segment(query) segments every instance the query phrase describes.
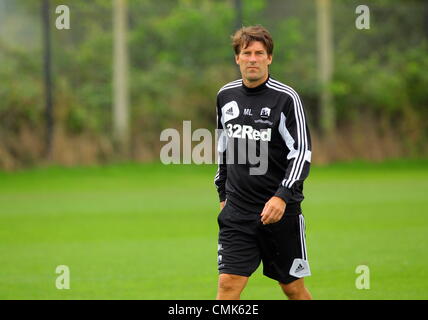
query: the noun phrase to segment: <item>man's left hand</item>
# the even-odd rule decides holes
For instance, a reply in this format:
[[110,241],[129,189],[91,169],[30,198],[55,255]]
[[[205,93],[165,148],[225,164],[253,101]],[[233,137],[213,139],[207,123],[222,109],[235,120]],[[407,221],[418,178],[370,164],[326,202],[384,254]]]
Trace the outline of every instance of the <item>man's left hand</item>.
[[285,211],[286,205],[285,201],[279,197],[273,196],[265,205],[263,210],[261,214],[261,220],[264,225],[274,223],[279,221],[282,217]]

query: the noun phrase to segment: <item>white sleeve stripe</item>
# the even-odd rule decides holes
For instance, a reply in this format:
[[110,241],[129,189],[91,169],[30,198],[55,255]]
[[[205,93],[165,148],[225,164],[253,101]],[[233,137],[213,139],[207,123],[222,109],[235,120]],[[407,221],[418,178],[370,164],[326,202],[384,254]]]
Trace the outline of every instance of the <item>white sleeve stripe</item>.
[[299,136],[298,142],[300,142],[298,146],[298,156],[294,163],[294,167],[290,173],[289,180],[286,185],[289,189],[291,187],[301,174],[302,170],[303,156],[304,151],[306,147],[306,143],[304,131],[302,127],[303,118],[301,113],[302,109],[300,100],[297,94],[288,88],[277,85],[276,87],[283,88],[289,94],[293,97],[295,115],[296,121],[298,128],[298,138]]
[[[294,105],[295,117],[298,128],[297,132],[298,136],[298,158],[294,160],[291,172],[289,178],[285,182],[285,186],[289,188],[291,187],[301,174],[303,166],[302,167],[304,157],[305,143],[306,141],[304,131],[302,128],[302,120],[304,120],[301,114],[301,104],[300,100],[295,92],[287,87],[281,85],[277,85],[272,82],[270,88],[280,91],[285,92],[290,95],[293,99]],[[303,139],[300,138],[303,137]]]
[[299,216],[300,224],[300,231],[301,243],[302,255],[302,259],[307,261],[308,260],[307,256],[306,239],[305,229],[306,229],[303,215],[301,215]]
[[214,178],[214,182],[218,190],[218,187],[217,182],[220,178],[220,165],[222,161],[221,162],[220,152],[224,152],[226,150],[227,146],[227,139],[225,143],[224,139],[225,133],[224,128],[224,124],[220,121],[221,128],[219,128],[219,119],[218,108],[216,108],[216,125],[218,130],[221,130],[221,134],[218,136],[217,145],[217,151],[216,149],[217,155],[217,162],[218,166],[216,174]]
[[[298,157],[295,158],[293,162],[292,169],[288,178],[283,180],[282,183],[283,186],[288,187],[289,184],[294,173],[300,154],[301,139],[300,136],[300,130],[297,130],[298,137],[297,135],[298,146],[299,152]],[[270,79],[266,85],[270,88],[275,89],[273,90],[284,92],[292,96],[294,102],[295,102],[295,97],[293,96],[283,88],[273,87],[274,84],[270,82]],[[297,124],[299,119],[296,115],[296,108],[294,108],[295,114],[296,122]]]
[[275,80],[271,79],[272,85],[278,88],[284,89],[288,94],[292,95],[296,113],[296,101],[298,102],[297,105],[298,120],[301,121],[296,121],[298,125],[300,124],[299,130],[301,133],[304,139],[299,147],[299,157],[297,163],[296,170],[290,174],[291,179],[288,183],[288,187],[291,187],[294,182],[299,179],[302,173],[306,157],[307,141],[306,127],[303,109],[300,99],[297,93],[291,88]]
[[269,88],[286,93],[291,96],[293,100],[295,116],[298,129],[297,131],[298,151],[298,158],[293,161],[293,166],[288,179],[284,180],[282,184],[289,188],[298,180],[302,173],[304,165],[307,142],[306,128],[302,105],[298,95],[294,90],[280,83],[277,84],[273,82],[274,80],[270,79],[267,84]]
[[218,93],[218,94],[223,91],[234,88],[239,87],[243,86],[241,85],[243,84],[236,84],[234,85],[233,85],[221,88]]
[[305,133],[304,137],[306,146],[308,145],[307,140],[306,130],[306,126],[304,114],[303,107],[299,96],[292,88],[273,79],[271,79],[269,80],[273,82],[271,83],[276,83],[278,87],[282,87],[286,90],[289,90],[297,99],[299,103],[299,107],[301,117],[303,122],[302,122],[305,126],[303,126],[303,133]]
[[218,163],[218,167],[217,172],[214,178],[214,182],[216,185],[216,183],[219,178],[220,169],[220,165]]
[[242,79],[238,79],[238,80],[233,81],[225,85],[219,90],[217,94],[224,90],[232,88],[241,86],[242,84]]

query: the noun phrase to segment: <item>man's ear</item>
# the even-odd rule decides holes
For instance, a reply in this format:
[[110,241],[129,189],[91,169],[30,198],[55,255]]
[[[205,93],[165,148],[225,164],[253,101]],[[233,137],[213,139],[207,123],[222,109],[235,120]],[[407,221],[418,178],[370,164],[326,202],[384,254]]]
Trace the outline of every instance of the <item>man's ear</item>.
[[239,54],[235,55],[235,60],[236,64],[239,64]]
[[272,55],[268,55],[269,60],[270,60],[268,64],[269,66],[271,64],[273,59],[273,55],[271,54]]

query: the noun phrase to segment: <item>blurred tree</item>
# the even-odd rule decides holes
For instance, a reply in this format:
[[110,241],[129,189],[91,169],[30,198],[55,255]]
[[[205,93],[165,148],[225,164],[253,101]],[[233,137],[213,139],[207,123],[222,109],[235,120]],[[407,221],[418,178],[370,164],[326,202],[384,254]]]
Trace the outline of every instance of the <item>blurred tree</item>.
[[[234,0],[235,21],[235,31],[243,27],[243,5],[242,0]],[[236,67],[236,72],[237,78],[241,78],[240,70],[237,68]]]
[[[129,124],[131,157],[141,160],[158,159],[159,132],[168,127],[182,128],[182,120],[192,120],[192,127],[214,128],[215,120],[215,94],[223,84],[236,79],[237,68],[233,60],[230,36],[236,28],[237,9],[235,0],[127,0],[129,28]],[[331,1],[332,42],[334,41],[334,65],[327,88],[334,99],[332,109],[337,127],[337,137],[349,135],[349,157],[362,155],[354,145],[371,139],[362,135],[362,126],[368,118],[376,124],[372,127],[401,151],[394,155],[420,154],[427,149],[428,128],[425,124],[428,114],[428,54],[428,44],[426,34],[426,0],[377,0],[369,3],[371,18],[370,30],[355,29],[355,8],[359,3],[355,0]],[[112,148],[114,121],[113,70],[114,34],[112,20],[113,1],[97,0],[73,0],[68,3],[71,15],[71,30],[57,30],[51,27],[54,60],[55,88],[52,99],[55,103],[53,118],[55,122],[54,157],[67,153],[67,163],[79,163],[81,154],[91,152],[91,161],[110,160],[116,153]],[[40,161],[45,139],[45,115],[43,69],[42,26],[39,22],[41,0],[26,1],[0,0],[3,10],[0,26],[0,150],[19,165],[31,165]],[[322,92],[325,87],[320,85],[318,66],[327,66],[317,59],[317,31],[317,3],[313,1],[281,0],[242,0],[242,25],[262,24],[270,30],[275,40],[274,61],[270,71],[273,76],[295,88],[300,94],[308,112],[308,122],[314,129],[315,143],[321,143],[317,151],[321,153],[323,140],[316,132],[322,129]],[[62,0],[50,0],[52,13]],[[350,127],[357,128],[350,134]]]
[[320,114],[321,118],[320,121],[322,133],[325,136],[331,136],[334,134],[335,124],[335,111],[330,87],[332,78],[334,62],[333,61],[333,40],[331,5],[330,0],[317,0],[317,31],[318,53],[318,78],[321,86],[320,93]]
[[424,4],[424,22],[425,20],[424,28],[425,32],[425,36],[428,40],[428,1],[425,1]]
[[129,131],[128,90],[128,80],[127,25],[128,21],[127,8],[127,0],[114,0],[113,13],[114,47],[113,84],[114,82],[113,91],[114,100],[113,111],[113,115],[114,137],[117,149],[123,155],[128,155],[129,149]]
[[44,71],[45,93],[45,124],[46,128],[45,135],[45,157],[50,160],[52,153],[52,146],[54,127],[53,107],[52,94],[52,67],[51,40],[50,21],[51,13],[50,15],[51,8],[49,0],[43,0],[41,8],[43,27],[43,39],[44,61]]
[[240,29],[243,25],[243,5],[242,0],[234,0],[235,14],[235,30],[236,30]]

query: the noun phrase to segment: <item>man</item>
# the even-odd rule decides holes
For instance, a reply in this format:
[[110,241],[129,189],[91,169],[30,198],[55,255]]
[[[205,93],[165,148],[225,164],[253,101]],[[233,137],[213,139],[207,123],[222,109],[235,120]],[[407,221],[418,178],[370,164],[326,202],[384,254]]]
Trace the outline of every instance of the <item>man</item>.
[[[236,61],[243,79],[231,82],[221,88],[217,96],[217,126],[222,132],[219,143],[219,166],[215,179],[215,183],[219,194],[221,211],[218,217],[219,230],[218,259],[219,277],[217,299],[240,299],[240,295],[252,273],[256,270],[263,260],[263,274],[277,281],[288,299],[312,299],[304,284],[304,277],[311,275],[306,251],[305,234],[305,225],[300,205],[303,198],[303,181],[308,176],[311,157],[311,142],[302,103],[297,93],[289,87],[271,78],[269,70],[273,55],[273,41],[268,31],[261,26],[249,26],[238,30],[232,38]],[[263,145],[267,147],[266,155],[260,159],[267,168],[263,174],[251,173],[255,166],[248,158],[254,145],[258,154],[262,155]],[[228,161],[228,155],[234,156],[234,161]],[[249,148],[242,148],[243,141]]]

